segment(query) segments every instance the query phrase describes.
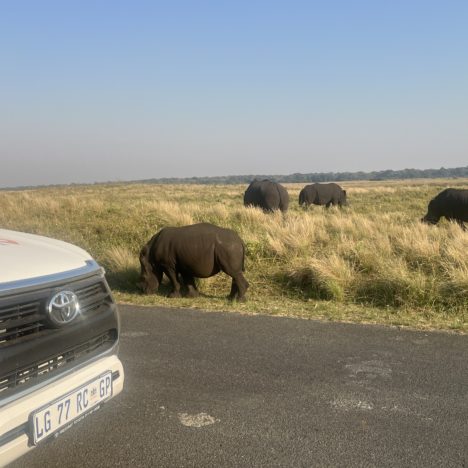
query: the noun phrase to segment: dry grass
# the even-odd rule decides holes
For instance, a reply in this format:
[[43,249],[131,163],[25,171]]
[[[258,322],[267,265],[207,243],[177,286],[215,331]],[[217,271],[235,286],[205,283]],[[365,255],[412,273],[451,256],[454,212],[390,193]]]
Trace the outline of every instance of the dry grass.
[[[303,184],[286,184],[291,198],[290,211],[284,216],[279,213],[266,214],[257,209],[242,207],[243,186],[149,185],[103,185],[48,188],[20,191],[0,191],[0,226],[55,237],[78,244],[88,250],[106,267],[111,284],[121,300],[149,304],[178,305],[249,311],[267,311],[271,313],[442,328],[468,329],[468,234],[455,225],[443,221],[436,227],[424,225],[419,222],[431,197],[447,186],[468,187],[468,180],[367,182],[342,184],[348,191],[350,206],[344,210],[315,207],[305,210],[298,208],[297,199]],[[164,226],[179,226],[203,221],[235,229],[247,245],[247,277],[251,285],[248,305],[231,305],[223,299],[229,289],[227,278],[221,275],[199,282],[205,297],[193,300],[185,299],[168,301],[162,294],[147,297],[140,295],[135,286],[138,275],[138,250],[153,234]]]

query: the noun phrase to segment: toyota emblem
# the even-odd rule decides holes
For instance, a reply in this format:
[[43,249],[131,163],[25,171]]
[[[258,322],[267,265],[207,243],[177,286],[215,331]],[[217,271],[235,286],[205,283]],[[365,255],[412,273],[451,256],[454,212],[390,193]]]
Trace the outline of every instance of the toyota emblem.
[[48,305],[47,310],[50,319],[54,325],[61,326],[69,323],[73,321],[80,311],[80,306],[76,294],[71,291],[60,291],[52,297]]

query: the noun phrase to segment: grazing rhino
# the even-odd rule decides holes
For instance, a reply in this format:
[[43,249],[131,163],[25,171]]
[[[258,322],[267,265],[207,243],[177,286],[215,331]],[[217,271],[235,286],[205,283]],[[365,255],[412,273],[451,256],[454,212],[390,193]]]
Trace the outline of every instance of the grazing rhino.
[[285,187],[278,183],[267,179],[260,181],[255,179],[249,185],[244,194],[244,206],[253,206],[262,208],[265,212],[271,212],[279,209],[283,212],[287,211],[289,203],[289,195]]
[[312,204],[319,205],[325,205],[327,209],[332,205],[337,205],[340,207],[347,204],[347,199],[346,190],[343,190],[340,186],[335,183],[328,183],[324,184],[314,183],[315,184],[306,185],[301,191],[299,195],[299,205],[303,205],[308,206]]
[[468,222],[468,189],[463,189],[447,188],[441,192],[429,202],[427,214],[420,220],[423,222],[436,225],[440,218],[443,217],[450,221],[456,221],[465,231],[466,229],[464,222]]
[[153,236],[140,252],[141,275],[139,285],[146,294],[158,291],[164,272],[172,282],[172,290],[168,297],[181,297],[181,278],[187,288],[189,297],[197,297],[198,293],[194,278],[205,278],[210,277],[222,271],[232,278],[232,285],[229,297],[232,301],[237,296],[238,301],[244,301],[246,291],[249,285],[243,274],[245,249],[244,244],[236,232],[207,223],[202,223],[181,227],[166,227]]

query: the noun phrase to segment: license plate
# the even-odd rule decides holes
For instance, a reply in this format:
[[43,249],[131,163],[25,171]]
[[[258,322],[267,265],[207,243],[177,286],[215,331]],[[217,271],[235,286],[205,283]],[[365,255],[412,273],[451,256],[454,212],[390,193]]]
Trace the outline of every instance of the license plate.
[[34,445],[54,434],[66,426],[71,426],[81,416],[95,408],[101,403],[112,396],[112,372],[109,371],[67,394],[37,410],[31,414],[30,422],[32,431],[32,441]]

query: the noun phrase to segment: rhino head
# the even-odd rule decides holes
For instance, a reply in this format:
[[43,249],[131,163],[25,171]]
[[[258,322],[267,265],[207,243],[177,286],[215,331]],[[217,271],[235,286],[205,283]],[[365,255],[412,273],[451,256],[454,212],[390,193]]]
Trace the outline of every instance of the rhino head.
[[158,290],[159,286],[159,282],[154,272],[153,267],[151,263],[149,258],[151,250],[151,246],[147,244],[141,249],[139,258],[141,267],[140,278],[138,283],[138,287],[146,294],[151,294]]

